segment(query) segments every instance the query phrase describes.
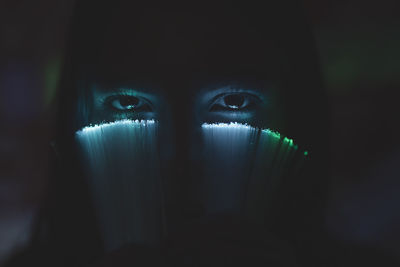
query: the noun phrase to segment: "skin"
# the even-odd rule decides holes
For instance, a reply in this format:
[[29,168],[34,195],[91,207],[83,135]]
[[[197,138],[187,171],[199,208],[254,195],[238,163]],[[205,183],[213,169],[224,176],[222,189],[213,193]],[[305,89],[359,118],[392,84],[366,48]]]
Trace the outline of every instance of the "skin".
[[185,153],[190,150],[195,150],[202,122],[238,122],[279,131],[284,130],[285,126],[280,92],[282,67],[285,60],[284,54],[272,37],[274,33],[273,28],[264,27],[259,31],[249,31],[254,25],[247,25],[247,18],[240,20],[238,14],[221,16],[218,10],[214,13],[193,10],[186,12],[145,8],[137,19],[129,16],[122,11],[109,22],[109,26],[100,40],[97,61],[88,82],[90,88],[89,123],[97,123],[127,118],[134,119],[154,119],[160,122],[162,151],[170,158],[177,153]]

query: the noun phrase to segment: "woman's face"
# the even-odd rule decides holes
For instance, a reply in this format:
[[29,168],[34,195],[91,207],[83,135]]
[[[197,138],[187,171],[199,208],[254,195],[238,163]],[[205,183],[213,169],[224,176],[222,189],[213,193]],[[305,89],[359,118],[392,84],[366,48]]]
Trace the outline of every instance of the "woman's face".
[[[159,176],[167,176],[167,194],[172,195],[182,208],[200,205],[202,214],[225,212],[239,213],[245,211],[257,219],[264,216],[266,192],[274,191],[271,180],[277,180],[287,165],[286,160],[295,159],[297,149],[291,140],[281,138],[279,134],[269,131],[262,131],[257,128],[268,128],[280,132],[286,129],[282,90],[287,60],[273,24],[260,26],[248,17],[241,17],[239,10],[222,14],[217,10],[183,12],[152,9],[144,9],[131,16],[129,10],[120,10],[121,14],[112,17],[94,48],[97,53],[89,75],[84,76],[89,92],[85,100],[88,107],[89,124],[101,124],[91,132],[80,131],[81,142],[85,145],[94,170],[99,176],[92,179],[91,186],[98,195],[97,203],[105,219],[113,226],[105,227],[122,233],[120,240],[110,229],[110,247],[126,242],[117,218],[123,218],[133,210],[139,214],[149,214],[143,211],[159,209],[162,204],[145,197],[139,201],[131,199],[149,192],[152,197],[157,195]],[[132,217],[132,225],[139,225],[137,229],[145,228],[156,219],[148,217],[139,223],[135,220],[141,216]],[[131,120],[153,120],[157,122],[157,132],[153,126],[138,123]],[[154,237],[141,237],[140,231],[132,234],[132,240],[149,240]],[[119,121],[130,120],[131,125],[101,123]],[[122,196],[130,201],[115,200],[114,206],[110,204],[114,196]],[[209,125],[215,123],[226,123],[227,127],[223,129]],[[186,192],[189,197],[175,194],[178,190]],[[108,212],[116,213],[115,205],[121,213],[110,217]],[[151,141],[155,135],[158,145]],[[134,207],[123,208],[128,203]],[[159,163],[161,172],[156,170]]]
[[210,15],[163,12],[155,10],[141,13],[142,17],[133,20],[123,15],[117,16],[106,30],[102,41],[95,74],[89,83],[91,92],[89,111],[91,123],[124,119],[154,119],[165,125],[172,126],[170,132],[184,124],[188,133],[194,133],[206,122],[238,122],[276,130],[284,128],[282,103],[279,94],[281,72],[284,59],[274,37],[267,38],[268,30],[264,29],[263,36],[252,30],[245,20],[236,21],[238,16],[219,18],[218,14]]

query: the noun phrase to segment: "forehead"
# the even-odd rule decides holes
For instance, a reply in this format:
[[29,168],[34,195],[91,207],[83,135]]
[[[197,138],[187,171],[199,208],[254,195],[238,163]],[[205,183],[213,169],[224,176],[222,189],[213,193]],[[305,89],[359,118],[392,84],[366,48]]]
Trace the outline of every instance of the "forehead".
[[226,82],[232,80],[242,82],[248,80],[265,80],[271,82],[278,80],[285,64],[285,54],[280,45],[279,32],[272,19],[262,20],[254,20],[252,12],[243,12],[239,9],[209,8],[187,9],[161,6],[133,8],[128,7],[124,8],[120,7],[113,12],[108,19],[106,25],[94,44],[98,46],[97,61],[94,72],[98,74],[97,78],[116,82],[153,83],[162,85],[166,83],[174,85],[193,83],[206,86],[210,83]]

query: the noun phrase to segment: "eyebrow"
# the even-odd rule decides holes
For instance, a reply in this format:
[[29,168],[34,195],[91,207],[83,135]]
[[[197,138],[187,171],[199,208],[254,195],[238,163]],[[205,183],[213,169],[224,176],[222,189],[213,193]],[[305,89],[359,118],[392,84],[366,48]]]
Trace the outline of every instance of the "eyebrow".
[[198,93],[198,94],[204,96],[202,97],[207,97],[207,96],[211,98],[216,96],[227,92],[238,93],[251,93],[257,95],[261,100],[265,101],[266,97],[266,96],[263,92],[262,94],[262,89],[258,86],[252,86],[248,84],[241,82],[242,83],[234,82],[223,82],[225,83],[220,83],[216,85],[202,88]]
[[134,96],[140,96],[148,98],[154,98],[157,92],[149,87],[145,87],[139,86],[135,87],[125,86],[112,86],[98,85],[94,85],[93,87],[92,85],[92,90],[99,93],[104,95],[109,94],[128,94]]

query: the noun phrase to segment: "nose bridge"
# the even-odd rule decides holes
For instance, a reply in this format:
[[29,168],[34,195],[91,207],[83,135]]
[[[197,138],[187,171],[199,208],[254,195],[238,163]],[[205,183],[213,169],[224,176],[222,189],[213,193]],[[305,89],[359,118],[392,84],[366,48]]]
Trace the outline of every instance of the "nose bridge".
[[165,85],[168,96],[167,101],[171,111],[171,125],[173,129],[173,133],[176,146],[177,158],[179,158],[181,162],[189,161],[192,149],[194,143],[198,143],[198,133],[201,126],[196,115],[196,102],[197,100],[194,93],[196,89],[193,85],[191,78],[190,71],[178,69],[175,71],[179,74],[174,73],[174,79],[170,74],[170,81]]
[[168,128],[173,138],[175,154],[173,160],[174,170],[168,178],[169,182],[168,189],[171,202],[178,217],[190,214],[197,213],[197,206],[194,202],[195,183],[196,177],[200,175],[197,152],[199,143],[201,142],[200,135],[201,124],[196,118],[195,102],[196,100],[193,96],[193,85],[189,81],[188,74],[178,82],[170,83],[167,88],[168,94],[168,102],[171,108],[171,124],[163,126]]

